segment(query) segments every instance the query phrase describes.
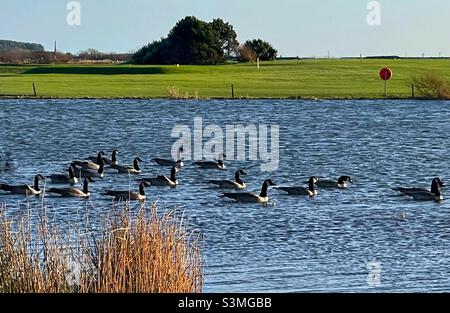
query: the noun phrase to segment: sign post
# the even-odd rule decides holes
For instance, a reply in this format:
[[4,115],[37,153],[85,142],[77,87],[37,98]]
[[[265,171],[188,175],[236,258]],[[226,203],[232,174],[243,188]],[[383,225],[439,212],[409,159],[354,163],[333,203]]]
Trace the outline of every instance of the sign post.
[[384,80],[384,95],[386,98],[387,94],[387,81],[391,79],[393,74],[391,69],[389,68],[384,68],[382,69],[381,69],[379,74],[381,79]]

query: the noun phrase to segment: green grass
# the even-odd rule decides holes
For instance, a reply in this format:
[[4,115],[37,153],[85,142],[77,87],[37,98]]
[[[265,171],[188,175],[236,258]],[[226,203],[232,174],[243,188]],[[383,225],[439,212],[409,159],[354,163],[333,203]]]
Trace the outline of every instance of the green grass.
[[315,98],[383,98],[383,83],[378,76],[379,69],[388,65],[394,72],[393,78],[388,83],[388,92],[390,97],[407,98],[411,96],[410,80],[415,74],[432,71],[450,80],[450,60],[299,60],[263,62],[259,70],[255,64],[232,64],[213,66],[145,66],[123,65],[42,65],[0,66],[0,96],[29,96],[33,94],[31,83],[35,83],[38,96],[43,97],[76,98],[92,97],[99,98],[119,98],[124,97],[152,98],[169,97],[168,88],[174,85],[183,94],[187,92],[192,96],[196,94],[201,98],[231,98],[230,84],[234,83],[235,97],[268,98],[308,97]]

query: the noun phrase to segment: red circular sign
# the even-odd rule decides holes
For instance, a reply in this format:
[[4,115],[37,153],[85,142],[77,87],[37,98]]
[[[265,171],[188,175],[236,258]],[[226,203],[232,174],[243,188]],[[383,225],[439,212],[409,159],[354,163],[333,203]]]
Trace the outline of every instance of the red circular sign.
[[381,79],[383,80],[387,80],[391,79],[391,78],[393,74],[391,69],[389,68],[385,68],[381,69],[381,70],[379,74]]

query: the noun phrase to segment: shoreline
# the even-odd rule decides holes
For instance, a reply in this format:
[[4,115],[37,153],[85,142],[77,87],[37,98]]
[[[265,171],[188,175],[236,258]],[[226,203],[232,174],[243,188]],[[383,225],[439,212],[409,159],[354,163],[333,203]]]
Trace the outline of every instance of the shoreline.
[[332,101],[347,101],[352,100],[356,101],[379,100],[388,100],[403,101],[407,100],[412,101],[449,101],[449,99],[445,99],[420,97],[402,97],[398,96],[386,97],[337,97],[307,97],[303,96],[295,97],[237,97],[233,98],[229,97],[210,97],[188,98],[157,97],[131,97],[127,96],[121,97],[67,97],[42,96],[24,95],[0,95],[0,100],[175,100],[179,101],[194,100],[199,101],[222,100],[229,100],[233,101],[244,100],[294,100],[317,101],[321,101],[325,100]]

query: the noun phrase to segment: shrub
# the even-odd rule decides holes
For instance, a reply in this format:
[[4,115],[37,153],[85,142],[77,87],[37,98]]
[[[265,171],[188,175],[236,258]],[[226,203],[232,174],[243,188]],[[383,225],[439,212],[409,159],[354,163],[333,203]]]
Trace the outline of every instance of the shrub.
[[257,56],[256,54],[251,48],[244,45],[245,46],[240,46],[238,49],[238,60],[241,62],[253,62],[256,60]]
[[273,46],[269,43],[260,39],[252,39],[254,40],[249,40],[245,42],[244,46],[249,48],[255,52],[256,56],[260,58],[260,60],[265,61],[273,60],[276,58],[277,54],[277,50],[273,48]]
[[412,81],[412,83],[418,92],[423,96],[427,98],[438,99],[450,99],[450,85],[448,81],[444,78],[433,72],[429,72],[421,75],[415,76]]

